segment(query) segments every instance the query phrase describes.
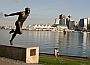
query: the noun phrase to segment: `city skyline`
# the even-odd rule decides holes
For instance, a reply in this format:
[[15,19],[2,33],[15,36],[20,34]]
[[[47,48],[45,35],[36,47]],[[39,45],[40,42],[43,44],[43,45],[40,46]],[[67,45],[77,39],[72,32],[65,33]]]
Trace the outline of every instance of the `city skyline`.
[[[90,12],[89,6],[90,6],[89,2],[90,2],[89,0],[67,0],[69,1],[65,0],[0,0],[0,12],[3,12],[5,15],[5,13],[7,14],[19,11],[23,11],[25,7],[30,7],[31,9],[31,13],[29,17],[28,18],[25,23],[28,24],[43,24],[50,23],[54,23],[54,19],[60,15],[58,14],[63,14],[67,16],[70,15],[72,15],[72,18],[75,20],[79,20],[80,18],[89,17],[90,17],[89,10]],[[10,23],[14,23],[16,21],[17,17],[16,15],[15,17],[13,16],[11,17],[5,18],[4,16],[5,21],[10,21]]]

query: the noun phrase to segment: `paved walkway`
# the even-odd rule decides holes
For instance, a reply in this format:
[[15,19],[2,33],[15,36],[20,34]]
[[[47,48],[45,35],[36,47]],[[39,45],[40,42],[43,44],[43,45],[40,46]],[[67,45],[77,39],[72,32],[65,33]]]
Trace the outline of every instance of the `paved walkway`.
[[0,57],[0,65],[43,65],[41,64],[28,64],[21,61],[20,61],[16,60],[18,61],[10,59],[2,57]]

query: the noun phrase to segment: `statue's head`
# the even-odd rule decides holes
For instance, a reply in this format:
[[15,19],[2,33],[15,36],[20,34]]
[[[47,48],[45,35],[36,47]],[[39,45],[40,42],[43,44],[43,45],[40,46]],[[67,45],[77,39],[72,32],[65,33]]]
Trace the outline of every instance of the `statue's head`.
[[30,8],[25,8],[25,12],[28,13],[30,13]]

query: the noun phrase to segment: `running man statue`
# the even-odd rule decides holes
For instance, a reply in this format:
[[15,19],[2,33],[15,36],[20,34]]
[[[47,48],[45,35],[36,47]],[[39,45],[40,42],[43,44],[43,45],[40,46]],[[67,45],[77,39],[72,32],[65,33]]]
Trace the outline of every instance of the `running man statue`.
[[10,34],[13,33],[10,41],[10,44],[13,45],[12,40],[13,42],[13,40],[17,34],[22,34],[21,30],[22,28],[22,26],[24,22],[29,15],[30,11],[30,8],[25,8],[25,11],[13,13],[11,14],[6,15],[8,14],[5,14],[5,17],[10,16],[18,15],[18,19],[15,23],[16,29],[15,30],[13,29],[9,32]]

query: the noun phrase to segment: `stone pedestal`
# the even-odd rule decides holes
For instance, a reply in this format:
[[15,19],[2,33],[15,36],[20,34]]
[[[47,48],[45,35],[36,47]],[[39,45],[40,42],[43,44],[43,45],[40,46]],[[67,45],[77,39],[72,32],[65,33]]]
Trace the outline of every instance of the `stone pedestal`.
[[26,63],[39,63],[39,47],[34,45],[26,45],[28,46],[24,45],[12,45],[14,46],[8,45],[0,45],[0,56],[3,57],[4,57],[16,60],[24,61]]

